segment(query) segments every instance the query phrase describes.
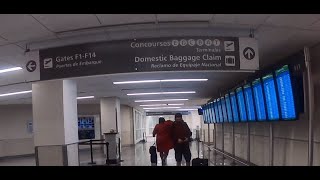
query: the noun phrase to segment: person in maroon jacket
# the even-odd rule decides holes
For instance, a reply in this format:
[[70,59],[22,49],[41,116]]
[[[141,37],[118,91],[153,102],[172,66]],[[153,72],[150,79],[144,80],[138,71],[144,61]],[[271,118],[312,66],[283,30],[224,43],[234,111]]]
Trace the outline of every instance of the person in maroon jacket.
[[182,156],[183,155],[185,159],[186,163],[186,166],[190,166],[191,156],[190,146],[189,145],[191,134],[190,128],[188,127],[187,123],[183,121],[181,113],[176,113],[175,116],[175,120],[172,125],[172,135],[174,146],[175,154],[175,158],[177,162],[177,166],[181,166]]

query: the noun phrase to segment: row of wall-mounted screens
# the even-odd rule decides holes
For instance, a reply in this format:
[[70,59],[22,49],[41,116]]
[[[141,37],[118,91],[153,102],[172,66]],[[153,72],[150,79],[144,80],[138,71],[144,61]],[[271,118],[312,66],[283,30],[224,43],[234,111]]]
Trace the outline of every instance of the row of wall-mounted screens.
[[275,74],[271,73],[265,76],[243,86],[239,87],[234,91],[232,91],[217,99],[202,106],[202,110],[205,124],[206,123],[241,122],[266,121],[289,120],[295,120],[297,116],[290,73],[288,65],[286,65],[275,71]]

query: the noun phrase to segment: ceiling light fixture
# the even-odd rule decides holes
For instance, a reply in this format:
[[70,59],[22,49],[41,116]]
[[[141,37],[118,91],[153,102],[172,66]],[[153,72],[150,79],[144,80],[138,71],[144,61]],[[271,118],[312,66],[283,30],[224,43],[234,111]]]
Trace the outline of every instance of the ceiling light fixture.
[[146,110],[155,109],[178,109],[182,107],[156,107],[154,108],[142,108]]
[[180,111],[195,111],[199,109],[197,109],[177,109]]
[[10,72],[13,71],[22,70],[22,68],[20,67],[12,67],[14,68],[9,68],[0,70],[0,73]]
[[159,100],[137,100],[134,102],[154,102],[169,101],[186,101],[190,99],[161,99]]
[[83,97],[77,97],[77,100],[82,99],[91,99],[95,97],[93,96],[85,96]]
[[144,93],[135,93],[127,94],[128,96],[143,95],[154,95],[169,94],[186,94],[197,93],[194,91],[183,91],[179,92],[158,92]]
[[143,107],[157,106],[178,106],[185,105],[183,103],[181,104],[155,104],[143,105],[139,105]]
[[27,91],[23,91],[10,93],[0,94],[0,97],[8,96],[22,94],[31,93],[32,91],[33,90],[29,90]]
[[202,81],[206,81],[209,79],[166,79],[162,80],[148,80],[132,81],[125,81],[113,82],[113,84],[129,84],[144,83],[149,83],[164,82],[191,82]]

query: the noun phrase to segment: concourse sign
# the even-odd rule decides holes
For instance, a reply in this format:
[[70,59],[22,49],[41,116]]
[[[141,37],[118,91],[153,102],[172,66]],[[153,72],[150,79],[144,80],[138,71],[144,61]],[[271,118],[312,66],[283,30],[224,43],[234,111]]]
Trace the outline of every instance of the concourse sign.
[[74,77],[90,76],[108,74],[142,72],[169,71],[239,71],[253,71],[259,69],[259,60],[257,40],[253,38],[223,37],[180,37],[178,38],[153,38],[133,40],[126,40],[91,43],[46,49],[40,50],[29,55],[26,62],[26,68],[28,73],[33,73],[34,79],[43,80],[60,79]]

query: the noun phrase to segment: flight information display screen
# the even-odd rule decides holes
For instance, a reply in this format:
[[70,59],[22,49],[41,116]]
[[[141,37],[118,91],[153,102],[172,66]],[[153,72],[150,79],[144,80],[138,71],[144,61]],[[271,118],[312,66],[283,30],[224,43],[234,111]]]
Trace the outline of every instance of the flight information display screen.
[[247,112],[247,117],[248,121],[254,121],[256,120],[255,113],[255,109],[254,104],[252,91],[251,86],[252,85],[248,84],[244,86],[243,89],[245,97],[245,101]]
[[225,98],[227,113],[228,121],[231,122],[233,122],[232,113],[231,103],[230,99],[229,94],[225,94]]
[[268,116],[268,120],[274,121],[275,120],[279,120],[279,112],[277,98],[275,86],[274,78],[272,74],[268,74],[262,78],[263,82],[264,92],[265,92],[266,106]]
[[210,104],[210,109],[212,113],[212,123],[216,123],[216,117],[215,116],[214,105],[212,101]]
[[242,87],[240,87],[236,89],[236,92],[238,104],[240,115],[240,121],[242,122],[246,122],[247,120],[247,116],[246,112],[245,103]]
[[206,122],[209,123],[210,123],[210,116],[208,108],[208,104],[205,105],[206,117]]
[[280,104],[281,118],[284,120],[292,120],[296,118],[295,104],[294,100],[290,74],[288,65],[286,65],[281,68],[277,70],[276,69],[275,75],[276,73],[277,90],[278,90]]
[[220,117],[218,108],[218,104],[216,100],[214,100],[214,109],[216,118],[216,122],[219,123],[220,123]]
[[208,103],[207,106],[209,117],[209,119],[208,123],[213,123],[212,112],[211,113],[210,103]]
[[222,122],[228,122],[227,114],[226,105],[224,97],[219,98],[221,99],[222,109],[223,115],[223,119],[224,121]]
[[261,81],[260,79],[256,79],[256,80],[252,82],[252,86],[253,90],[255,104],[257,115],[257,120],[260,121],[266,121],[266,114],[264,98],[263,93]]
[[208,123],[208,114],[206,105],[205,104],[203,108],[204,114],[204,122],[207,123]]
[[232,109],[233,119],[234,122],[239,122],[239,116],[237,103],[236,98],[236,96],[234,92],[230,92],[230,97]]
[[219,118],[220,122],[223,122],[224,119],[223,118],[222,106],[220,98],[218,98],[217,101],[219,114]]

